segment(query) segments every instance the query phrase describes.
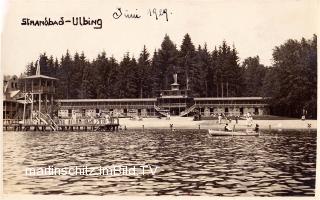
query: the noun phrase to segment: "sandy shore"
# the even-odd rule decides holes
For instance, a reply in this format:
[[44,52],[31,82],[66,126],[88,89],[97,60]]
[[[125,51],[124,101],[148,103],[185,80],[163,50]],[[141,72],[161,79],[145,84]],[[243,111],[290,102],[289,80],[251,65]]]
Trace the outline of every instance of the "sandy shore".
[[[129,129],[139,129],[143,127],[143,125],[145,129],[170,129],[170,124],[172,124],[175,129],[199,129],[199,125],[201,129],[207,129],[211,128],[216,129],[223,129],[224,125],[225,125],[226,121],[222,121],[219,125],[216,120],[211,120],[193,121],[193,117],[171,117],[170,120],[164,118],[160,119],[154,118],[145,118],[141,121],[135,120],[131,120],[127,118],[121,118],[120,123],[122,127],[126,126]],[[296,119],[298,120],[254,120],[252,124],[259,124],[260,129],[270,129],[268,128],[275,129],[308,129],[308,124],[311,124],[311,129],[315,130],[317,127],[317,120],[306,120],[304,121]],[[231,127],[235,126],[235,129],[246,129],[246,120],[239,120],[237,125],[234,119],[232,122],[227,122]]]

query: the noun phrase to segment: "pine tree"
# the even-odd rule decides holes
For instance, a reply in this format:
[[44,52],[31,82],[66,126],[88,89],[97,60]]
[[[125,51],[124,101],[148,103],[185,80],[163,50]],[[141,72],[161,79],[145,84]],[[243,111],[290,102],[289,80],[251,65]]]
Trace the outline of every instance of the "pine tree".
[[194,96],[207,97],[208,97],[209,93],[209,85],[208,80],[210,77],[209,73],[210,69],[211,63],[210,55],[207,49],[207,45],[205,44],[203,49],[200,45],[199,45],[198,49],[196,53],[196,61],[195,68],[197,69],[197,73],[198,77],[195,77],[195,79],[192,85],[193,85],[194,91],[196,95]]
[[[222,97],[239,96],[240,94],[240,87],[241,83],[240,68],[238,62],[239,58],[238,58],[236,50],[234,46],[231,51],[230,45],[229,47],[226,42],[227,41],[223,41],[222,45],[219,47],[217,59],[217,68],[216,72],[218,88],[217,86],[217,92],[222,91],[222,92],[218,95]],[[219,86],[221,86],[221,90],[220,90]]]
[[158,51],[157,55],[159,71],[158,80],[162,81],[161,82],[160,87],[162,89],[168,89],[173,80],[173,75],[177,70],[176,68],[177,64],[177,60],[178,52],[176,46],[170,39],[168,35],[165,35],[164,39],[161,45],[161,49]]
[[67,99],[71,98],[70,93],[72,88],[71,87],[71,83],[72,63],[73,65],[72,60],[69,52],[67,49],[66,55],[61,57],[61,63],[59,73],[58,92],[60,93],[59,96]]
[[117,85],[119,89],[119,93],[118,98],[136,98],[140,95],[139,94],[136,82],[137,84],[137,79],[136,74],[137,64],[135,59],[133,57],[132,60],[129,56],[129,52],[125,54],[123,59],[120,63],[119,70],[119,80]]
[[221,68],[218,67],[218,51],[216,47],[215,47],[210,56],[211,60],[211,64],[209,65],[208,76],[208,82],[211,93],[209,93],[209,96],[215,97],[219,97],[219,76],[221,72]]
[[159,92],[162,88],[161,87],[162,83],[160,77],[161,79],[161,70],[159,56],[157,50],[155,50],[153,54],[152,61],[151,60],[150,78],[152,80],[148,83],[151,85],[151,97],[157,97],[160,95]]
[[39,59],[40,71],[42,75],[45,75],[50,76],[50,70],[48,64],[48,58],[46,54],[47,53],[42,53],[44,54],[40,54]]
[[35,75],[36,71],[36,66],[35,68],[34,62],[29,63],[26,67],[26,71],[25,74],[28,76]]
[[[181,47],[179,53],[179,60],[178,58],[179,64],[179,76],[181,87],[184,87],[191,90],[191,93],[195,93],[194,88],[197,83],[196,82],[197,77],[199,74],[199,70],[196,65],[196,54],[195,47],[192,42],[190,37],[189,34],[186,34],[183,39]],[[196,96],[199,94],[195,94]]]
[[152,93],[151,88],[152,87],[148,86],[152,80],[151,75],[152,77],[152,74],[149,57],[150,54],[148,52],[146,48],[146,46],[144,46],[142,51],[138,60],[137,69],[137,75],[139,95],[140,98],[147,97],[149,97],[151,94]]

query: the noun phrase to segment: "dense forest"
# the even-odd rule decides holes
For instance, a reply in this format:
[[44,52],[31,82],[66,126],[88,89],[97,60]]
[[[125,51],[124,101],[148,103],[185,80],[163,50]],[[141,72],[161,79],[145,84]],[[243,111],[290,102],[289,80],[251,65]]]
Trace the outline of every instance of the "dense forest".
[[265,66],[259,62],[259,56],[245,58],[241,64],[235,46],[229,46],[225,40],[212,51],[208,50],[206,44],[196,47],[193,43],[189,34],[185,34],[180,49],[166,34],[160,48],[151,53],[144,46],[138,58],[131,57],[129,53],[124,54],[122,60],[118,61],[113,57],[108,57],[104,51],[91,61],[87,59],[83,52],[72,55],[67,51],[59,60],[45,53],[41,54],[37,62],[32,62],[27,65],[26,75],[35,74],[37,64],[41,66],[41,74],[55,77],[59,79],[57,86],[57,98],[145,98],[158,96],[158,91],[162,89],[169,89],[172,82],[174,73],[178,73],[178,81],[181,88],[189,88],[193,97],[224,97],[247,96],[260,96],[267,97],[272,109],[272,114],[297,117],[301,116],[303,110],[307,110],[307,116],[316,118],[317,92],[317,38],[315,34],[310,40],[303,38],[299,41],[290,39],[283,44],[273,49],[273,66]]

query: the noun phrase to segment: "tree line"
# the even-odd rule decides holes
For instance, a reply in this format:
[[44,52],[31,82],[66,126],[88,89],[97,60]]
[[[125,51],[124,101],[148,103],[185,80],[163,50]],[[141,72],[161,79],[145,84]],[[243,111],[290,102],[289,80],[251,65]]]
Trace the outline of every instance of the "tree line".
[[229,46],[225,40],[211,51],[207,50],[207,44],[195,46],[192,41],[190,35],[186,34],[179,48],[166,34],[160,48],[151,53],[144,46],[137,58],[133,57],[127,52],[119,62],[113,56],[108,57],[105,52],[98,54],[96,58],[91,61],[88,60],[83,52],[72,55],[68,51],[59,59],[46,55],[46,53],[40,54],[38,61],[29,63],[26,68],[26,75],[35,75],[36,68],[39,63],[41,70],[41,74],[58,78],[57,89],[57,98],[75,99],[80,98],[147,98],[159,96],[159,91],[163,89],[169,89],[173,79],[173,74],[177,72],[180,88],[189,89],[192,97],[224,97],[247,96],[260,96],[267,97],[273,114],[296,117],[301,115],[303,110],[307,112],[308,116],[316,117],[317,77],[317,38],[315,34],[310,40],[303,38],[299,41],[290,39],[283,44],[274,48],[273,53],[273,66],[265,66],[261,64],[258,56],[246,58],[241,64],[239,60],[238,53],[234,45]]

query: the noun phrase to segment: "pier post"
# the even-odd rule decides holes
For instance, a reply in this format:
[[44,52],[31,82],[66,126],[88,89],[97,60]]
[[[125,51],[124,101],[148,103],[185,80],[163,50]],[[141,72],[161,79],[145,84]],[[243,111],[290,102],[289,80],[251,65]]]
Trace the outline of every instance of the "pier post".
[[311,124],[308,123],[307,128],[308,126],[308,131],[310,134],[311,130]]

